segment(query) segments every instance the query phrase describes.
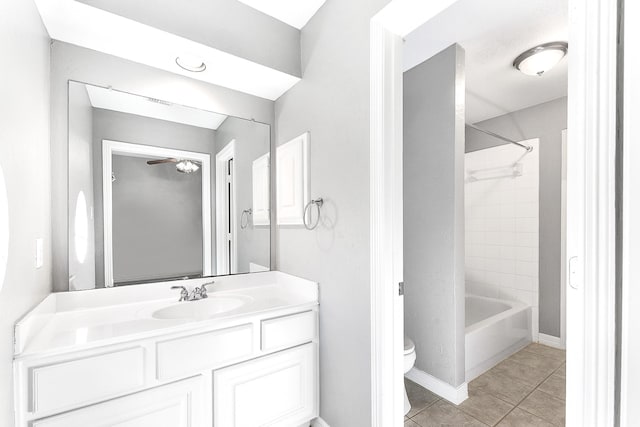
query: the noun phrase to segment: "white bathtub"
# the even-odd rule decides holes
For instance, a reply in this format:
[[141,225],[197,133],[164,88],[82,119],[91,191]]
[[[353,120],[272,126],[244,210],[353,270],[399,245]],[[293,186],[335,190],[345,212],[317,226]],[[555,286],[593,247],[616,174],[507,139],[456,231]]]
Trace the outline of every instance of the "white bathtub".
[[465,305],[465,361],[466,381],[469,382],[512,354],[518,351],[530,343],[532,339],[531,326],[531,307],[523,303],[470,295],[466,295]]

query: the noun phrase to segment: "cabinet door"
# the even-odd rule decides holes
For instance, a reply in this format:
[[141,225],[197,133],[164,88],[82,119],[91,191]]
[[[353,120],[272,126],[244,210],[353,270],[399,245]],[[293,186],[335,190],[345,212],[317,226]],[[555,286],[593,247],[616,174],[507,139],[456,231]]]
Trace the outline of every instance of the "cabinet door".
[[315,342],[219,370],[214,372],[214,411],[214,427],[237,427],[286,426],[299,425],[316,417],[318,412],[317,349]]
[[202,412],[204,407],[203,396],[204,379],[199,376],[190,379],[166,385],[58,415],[34,421],[32,427],[84,427],[88,426],[97,427],[115,426],[122,427],[198,427],[204,425]]

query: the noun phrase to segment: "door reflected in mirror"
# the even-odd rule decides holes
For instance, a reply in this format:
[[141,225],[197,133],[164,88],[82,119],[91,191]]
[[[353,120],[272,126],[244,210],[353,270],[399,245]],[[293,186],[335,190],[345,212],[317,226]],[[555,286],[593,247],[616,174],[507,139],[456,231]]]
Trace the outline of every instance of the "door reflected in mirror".
[[77,82],[69,82],[69,291],[268,270],[270,265],[270,167],[270,127],[265,124]]

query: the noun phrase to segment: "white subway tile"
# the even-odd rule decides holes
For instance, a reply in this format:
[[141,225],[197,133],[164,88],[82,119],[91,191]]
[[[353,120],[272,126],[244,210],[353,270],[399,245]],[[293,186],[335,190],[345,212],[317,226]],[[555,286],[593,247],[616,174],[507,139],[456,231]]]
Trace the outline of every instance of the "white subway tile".
[[526,276],[534,277],[538,278],[538,262],[516,261],[516,271],[515,269],[516,274]]
[[516,232],[538,232],[539,227],[539,223],[537,218],[516,218]]
[[532,247],[538,247],[538,240],[539,238],[538,233],[523,232],[519,233],[517,231],[516,235],[516,239],[515,246]]

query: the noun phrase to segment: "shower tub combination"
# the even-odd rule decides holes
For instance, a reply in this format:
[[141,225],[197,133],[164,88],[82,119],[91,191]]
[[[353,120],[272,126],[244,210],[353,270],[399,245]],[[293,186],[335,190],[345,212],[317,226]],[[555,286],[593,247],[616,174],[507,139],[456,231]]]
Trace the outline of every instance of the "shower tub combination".
[[526,346],[532,341],[531,314],[531,307],[524,303],[471,295],[467,295],[465,303],[465,372],[466,382],[469,382],[503,360]]

